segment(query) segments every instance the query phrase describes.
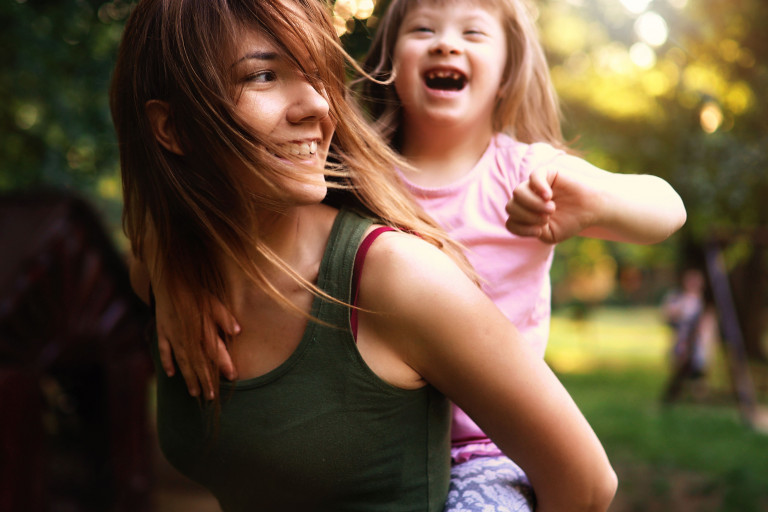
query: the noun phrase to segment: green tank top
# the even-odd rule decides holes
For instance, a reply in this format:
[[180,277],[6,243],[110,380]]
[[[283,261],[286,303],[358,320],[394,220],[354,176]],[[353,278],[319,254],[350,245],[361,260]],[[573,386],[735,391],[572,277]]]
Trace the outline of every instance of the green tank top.
[[[155,342],[152,346],[157,372],[157,420],[160,445],[167,459],[182,473],[209,489],[217,498],[224,512],[287,511],[442,512],[448,488],[449,472],[449,405],[445,397],[429,385],[413,391],[393,387],[377,377],[361,358],[350,330],[350,309],[316,297],[311,314],[328,325],[310,322],[297,349],[281,366],[260,377],[221,385],[222,404],[216,431],[211,435],[211,410],[189,396],[181,374],[167,379],[159,364]],[[349,303],[355,253],[370,221],[344,209],[337,215],[319,272],[318,286],[334,297]]]

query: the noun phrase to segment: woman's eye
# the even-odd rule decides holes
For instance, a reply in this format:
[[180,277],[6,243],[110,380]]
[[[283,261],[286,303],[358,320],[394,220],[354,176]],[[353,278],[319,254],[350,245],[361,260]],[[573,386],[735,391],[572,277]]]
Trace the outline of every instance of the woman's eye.
[[271,82],[276,80],[276,75],[273,71],[265,70],[250,74],[245,77],[245,81],[249,82],[264,83]]

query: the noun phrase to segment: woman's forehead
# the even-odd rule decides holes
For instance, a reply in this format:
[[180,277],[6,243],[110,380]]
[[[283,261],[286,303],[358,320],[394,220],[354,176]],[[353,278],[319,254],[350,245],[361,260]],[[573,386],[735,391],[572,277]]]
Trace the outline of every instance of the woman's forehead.
[[290,7],[282,12],[280,17],[263,22],[255,22],[243,25],[238,33],[238,38],[235,45],[236,49],[235,58],[239,60],[248,54],[256,51],[269,52],[283,56],[287,56],[299,63],[306,63],[311,60],[311,53],[308,48],[321,36],[317,33],[318,28],[311,25],[305,12],[297,7],[295,3],[282,1],[279,3]]
[[244,28],[240,33],[236,43],[236,58],[238,61],[249,57],[256,52],[264,53],[268,52],[273,53],[279,51],[278,46],[272,38],[268,37],[266,33],[263,29],[254,27]]

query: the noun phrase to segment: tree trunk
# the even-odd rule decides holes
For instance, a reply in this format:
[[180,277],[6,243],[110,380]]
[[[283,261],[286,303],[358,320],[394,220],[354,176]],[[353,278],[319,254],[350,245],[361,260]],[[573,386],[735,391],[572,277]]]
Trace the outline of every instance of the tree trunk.
[[746,262],[735,269],[731,274],[732,289],[744,340],[745,349],[748,359],[764,362],[768,362],[762,341],[766,325],[765,317],[768,274],[768,265],[766,265],[766,247],[759,242],[753,244],[750,257]]

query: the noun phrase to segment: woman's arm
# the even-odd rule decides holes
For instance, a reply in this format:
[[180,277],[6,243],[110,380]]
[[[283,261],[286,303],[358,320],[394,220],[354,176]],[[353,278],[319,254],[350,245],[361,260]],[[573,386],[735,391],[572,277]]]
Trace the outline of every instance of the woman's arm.
[[576,235],[642,244],[652,244],[665,240],[685,223],[686,211],[681,198],[665,180],[653,175],[623,174],[604,171],[575,156],[561,156],[550,166],[544,166],[534,171],[528,180],[517,187],[507,207],[508,218],[507,227],[512,233],[522,236],[535,236],[546,242],[557,243]]
[[[372,312],[360,315],[361,333],[376,333],[376,340],[399,356],[400,360],[466,411],[503,451],[522,467],[530,479],[537,496],[537,512],[558,511],[602,511],[608,508],[616,489],[616,476],[598,439],[570,396],[544,362],[530,351],[517,331],[488,298],[439,250],[417,239],[400,234],[385,235],[371,247],[362,278],[360,291],[361,307]],[[394,385],[408,385],[407,381],[396,382],[398,372],[392,372]],[[370,340],[361,339],[363,356]]]

